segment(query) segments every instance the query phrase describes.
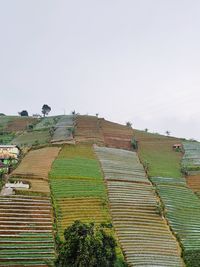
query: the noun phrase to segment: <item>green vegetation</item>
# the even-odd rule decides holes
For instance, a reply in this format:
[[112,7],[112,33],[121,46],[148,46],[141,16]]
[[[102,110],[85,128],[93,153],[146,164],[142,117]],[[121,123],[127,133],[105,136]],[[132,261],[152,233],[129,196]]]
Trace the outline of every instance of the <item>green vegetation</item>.
[[183,251],[183,256],[186,263],[188,267],[199,266],[200,246],[200,203],[198,197],[188,188],[187,188],[185,179],[175,178],[167,178],[157,177],[155,178],[151,178],[152,182],[156,185],[159,194],[163,202],[165,209],[165,214],[169,222],[171,228],[176,235],[181,244]]
[[199,174],[200,172],[200,144],[199,142],[189,141],[183,143],[185,153],[182,160],[182,171],[186,174]]
[[[54,199],[55,200],[56,214],[58,221],[58,231],[62,238],[62,231],[72,222],[72,218],[79,220],[79,218],[87,222],[90,222],[94,216],[89,212],[85,213],[85,208],[94,206],[99,215],[99,222],[107,222],[109,217],[108,212],[106,217],[101,215],[108,211],[107,205],[102,203],[107,203],[105,186],[103,180],[99,163],[95,158],[95,155],[91,145],[80,145],[76,146],[72,145],[65,145],[54,162],[49,176]],[[77,205],[80,205],[80,197],[85,198],[85,203],[82,199],[83,207],[77,211],[75,209]],[[71,213],[71,219],[68,218]]]
[[0,132],[0,144],[4,145],[9,144],[10,144],[13,139],[15,135],[16,134],[12,133],[2,132],[4,131]]
[[52,170],[50,174],[50,177],[55,178],[81,178],[98,179],[102,179],[102,177],[98,162],[96,160],[92,159],[82,158],[77,157],[73,159],[61,158],[59,158],[53,163]]
[[56,127],[55,126],[61,116],[51,116],[49,117],[44,117],[40,119],[39,123],[38,123],[35,125],[34,130],[40,130],[47,129],[52,127]]
[[144,165],[148,166],[148,175],[151,177],[157,176],[168,177],[181,177],[182,175],[180,169],[181,168],[180,164],[182,157],[182,153],[175,152],[172,148],[174,143],[180,143],[180,140],[174,139],[176,138],[162,136],[157,134],[153,134],[141,131],[135,131],[135,136],[138,141],[139,152],[139,156],[141,160]]
[[47,144],[49,142],[50,138],[50,134],[48,130],[44,130],[42,131],[37,131],[29,132],[25,132],[20,135],[19,135],[12,140],[12,144],[15,144],[19,146],[30,146],[34,145]]
[[61,246],[58,257],[56,261],[56,266],[61,267],[81,267],[85,266],[92,267],[114,267],[116,259],[116,243],[113,237],[106,232],[102,226],[96,227],[94,223],[85,224],[79,221],[75,221],[73,225],[67,228],[64,233],[65,240]]

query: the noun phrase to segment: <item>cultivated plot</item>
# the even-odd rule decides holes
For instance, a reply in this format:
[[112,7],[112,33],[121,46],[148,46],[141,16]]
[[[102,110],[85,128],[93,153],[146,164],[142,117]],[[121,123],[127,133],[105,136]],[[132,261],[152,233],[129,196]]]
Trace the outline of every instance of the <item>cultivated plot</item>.
[[180,249],[176,241],[165,222],[160,215],[156,195],[150,182],[146,177],[144,170],[137,157],[136,153],[118,149],[114,149],[99,147],[95,146],[95,150],[100,160],[106,181],[108,190],[109,200],[113,222],[121,245],[125,254],[127,261],[130,266],[183,266],[180,254]]

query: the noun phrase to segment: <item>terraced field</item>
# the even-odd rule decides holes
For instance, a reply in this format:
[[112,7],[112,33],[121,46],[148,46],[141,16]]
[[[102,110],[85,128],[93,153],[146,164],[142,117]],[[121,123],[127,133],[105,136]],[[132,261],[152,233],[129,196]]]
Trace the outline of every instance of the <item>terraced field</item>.
[[185,152],[184,156],[182,160],[182,167],[183,169],[186,173],[186,179],[188,187],[191,188],[200,198],[200,143],[198,142],[193,142],[189,141],[183,143]]
[[114,226],[121,245],[125,254],[127,262],[131,266],[163,266],[174,266],[178,267],[183,265],[180,255],[180,249],[176,241],[165,222],[159,214],[158,205],[155,193],[149,180],[146,178],[145,173],[135,153],[119,149],[99,147],[95,146],[95,150],[100,160],[101,164],[107,184],[109,199]]
[[187,188],[185,179],[155,177],[157,178],[151,178],[158,189],[159,194],[165,206],[166,216],[172,229],[177,236],[181,243],[183,248],[185,261],[188,267],[195,267],[199,266],[200,258],[200,202],[197,196],[193,193],[191,189]]
[[94,221],[97,223],[109,222],[110,218],[109,217],[105,187],[99,164],[93,151],[92,146],[88,145],[80,145],[76,146],[72,145],[65,145],[56,160],[54,161],[50,175],[51,186],[56,208],[56,215],[58,227],[58,233],[62,239],[64,229],[76,220],[80,220],[84,222],[89,222]]
[[111,122],[104,119],[99,119],[99,123],[103,134],[104,140],[105,145],[109,147],[125,149],[131,150],[132,148],[131,144],[131,140],[133,136],[134,132],[133,129],[123,125],[116,123]]
[[94,116],[82,116],[78,115],[76,118],[75,137],[76,142],[79,143],[94,143],[103,144],[104,140],[99,122],[99,121],[98,117]]
[[0,266],[12,266],[17,267],[26,266],[30,266],[34,267],[39,266],[49,266],[49,265],[55,257],[52,221],[52,215],[51,204],[49,198],[43,197],[34,197],[17,195],[19,196],[1,197],[0,198]]
[[55,130],[51,141],[52,143],[59,142],[59,143],[62,142],[69,141],[73,140],[73,136],[74,122],[74,117],[71,115],[67,115],[60,117],[58,121],[55,126]]
[[47,117],[44,117],[38,120],[40,121],[35,125],[34,130],[43,130],[51,128],[56,126],[57,123],[62,116],[51,116]]
[[147,168],[149,177],[159,176],[166,177],[182,177],[181,170],[181,164],[182,154],[181,152],[177,152],[172,149],[172,146],[177,143],[181,143],[182,142],[178,139],[157,134],[153,134],[141,131],[134,130],[134,135],[138,142],[139,147],[138,152],[140,158],[143,164]]
[[49,143],[51,138],[49,130],[43,130],[41,131],[23,132],[23,133],[17,136],[13,139],[11,143],[17,145],[21,147],[32,147],[30,146],[35,145],[47,144]]
[[0,130],[1,130],[5,132],[17,132],[22,131],[26,129],[27,129],[28,125],[33,124],[37,122],[37,119],[32,117],[28,117],[12,116],[0,116]]
[[[21,181],[28,182],[30,185],[30,189],[23,189],[24,193],[27,193],[24,191],[26,191],[30,193],[35,193],[45,195],[50,195],[50,190],[48,180],[48,174],[51,168],[52,163],[58,154],[60,150],[60,148],[54,147],[47,147],[42,149],[34,150],[30,151],[23,159],[20,165],[13,171],[12,176],[12,177]],[[19,192],[22,193],[21,189]],[[15,191],[18,192],[18,190]]]

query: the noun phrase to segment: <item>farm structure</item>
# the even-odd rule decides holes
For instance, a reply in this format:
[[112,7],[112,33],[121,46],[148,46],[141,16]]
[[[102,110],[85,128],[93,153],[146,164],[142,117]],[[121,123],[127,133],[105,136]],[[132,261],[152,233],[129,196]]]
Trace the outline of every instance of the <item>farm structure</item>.
[[156,186],[165,208],[165,212],[170,226],[173,231],[177,237],[180,241],[183,248],[183,256],[186,262],[186,266],[191,267],[199,266],[200,258],[200,208],[200,202],[197,196],[193,192],[192,190],[187,187],[185,178],[171,178],[155,177],[150,179]]
[[9,173],[9,172],[12,168],[18,161],[19,156],[20,154],[20,150],[17,146],[9,145],[0,145],[0,173]]
[[156,195],[152,186],[151,183],[146,176],[143,168],[135,152],[128,151],[120,149],[101,147],[95,146],[95,150],[101,164],[107,186],[112,218],[115,230],[129,266],[183,266],[180,253],[180,248],[176,240],[170,231],[166,223],[159,213],[158,208],[159,204],[157,201]]

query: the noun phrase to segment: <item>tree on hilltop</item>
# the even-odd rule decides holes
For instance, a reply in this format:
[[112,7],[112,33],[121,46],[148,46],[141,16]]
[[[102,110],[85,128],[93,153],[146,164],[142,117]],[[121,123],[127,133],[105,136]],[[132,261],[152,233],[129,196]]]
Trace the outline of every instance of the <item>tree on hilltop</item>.
[[28,116],[28,114],[27,110],[21,110],[23,111],[17,113],[21,116]]
[[44,117],[49,114],[50,110],[51,112],[51,107],[46,104],[45,103],[42,107],[42,113]]

